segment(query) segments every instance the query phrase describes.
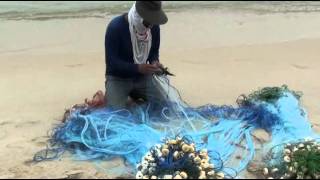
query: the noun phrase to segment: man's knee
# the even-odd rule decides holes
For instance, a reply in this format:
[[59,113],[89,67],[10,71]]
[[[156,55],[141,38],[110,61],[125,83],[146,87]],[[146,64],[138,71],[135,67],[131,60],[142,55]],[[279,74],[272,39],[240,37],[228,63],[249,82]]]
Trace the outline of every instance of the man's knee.
[[132,89],[130,81],[126,80],[122,80],[121,78],[111,77],[110,76],[107,80],[106,85],[105,84],[106,88],[105,99],[107,103],[105,104],[108,106],[118,108],[123,108],[127,105],[126,104],[130,90]]

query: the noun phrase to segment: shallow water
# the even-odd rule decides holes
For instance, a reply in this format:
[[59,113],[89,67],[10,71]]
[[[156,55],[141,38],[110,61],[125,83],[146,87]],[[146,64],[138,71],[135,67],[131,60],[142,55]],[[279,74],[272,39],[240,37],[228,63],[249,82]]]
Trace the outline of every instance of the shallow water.
[[[72,18],[95,17],[103,18],[108,15],[122,13],[127,11],[133,3],[132,1],[107,1],[109,2],[101,1],[71,1],[67,2],[61,1],[30,1],[26,2],[2,1],[0,4],[0,19],[5,20],[40,20],[57,19]],[[192,9],[210,9],[214,10],[237,11],[253,12],[259,14],[273,13],[306,12],[316,12],[320,11],[320,2],[312,1],[313,2],[299,1],[292,2],[284,1],[283,2],[267,1],[262,2],[256,1],[248,1],[220,2],[222,1],[208,2],[204,1],[200,2],[184,1],[186,2],[171,1],[169,2],[163,2],[165,11],[180,11]]]

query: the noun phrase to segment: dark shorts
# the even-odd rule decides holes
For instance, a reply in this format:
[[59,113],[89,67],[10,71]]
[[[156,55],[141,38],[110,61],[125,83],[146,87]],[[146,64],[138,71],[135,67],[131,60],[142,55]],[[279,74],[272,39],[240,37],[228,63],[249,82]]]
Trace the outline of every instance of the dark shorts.
[[105,83],[106,91],[106,96],[105,96],[108,107],[109,106],[117,108],[123,108],[127,106],[128,98],[130,97],[135,100],[141,99],[145,101],[162,102],[165,98],[163,94],[159,89],[153,76],[145,76],[137,78],[131,79],[127,79],[108,75],[106,79],[106,85]]

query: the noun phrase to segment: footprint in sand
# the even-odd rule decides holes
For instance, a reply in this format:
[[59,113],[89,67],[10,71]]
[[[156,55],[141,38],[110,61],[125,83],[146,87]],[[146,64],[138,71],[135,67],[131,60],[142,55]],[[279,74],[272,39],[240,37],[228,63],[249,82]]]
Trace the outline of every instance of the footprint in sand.
[[233,61],[241,63],[244,62],[251,62],[254,60],[250,59],[247,59],[243,58],[245,59],[239,58],[235,58],[237,59],[233,59]]
[[[7,135],[7,131],[3,129],[1,130],[0,131],[0,140],[4,139]],[[9,121],[5,121],[0,123],[0,129],[1,127],[1,126],[5,126],[10,124],[14,124],[13,123]]]
[[0,126],[4,126],[10,124],[12,124],[12,122],[8,121],[3,121],[5,122],[0,122]]
[[295,64],[292,64],[292,68],[293,67],[297,69],[309,69],[309,67],[307,66]]
[[0,179],[14,179],[16,176],[13,174],[2,174],[1,172]]
[[83,64],[73,64],[69,65],[65,65],[65,67],[69,67],[72,68],[76,67],[83,66]]
[[21,122],[19,123],[14,127],[19,128],[27,126],[34,125],[35,125],[39,123],[41,121],[29,121],[25,122]]
[[7,135],[7,132],[5,130],[1,130],[0,133],[0,140],[4,139]]
[[15,143],[13,144],[7,144],[6,147],[10,149],[20,149],[25,148],[21,145],[19,144],[21,143]]
[[84,171],[80,170],[69,170],[71,171],[66,171],[65,174],[67,177],[67,179],[81,179],[81,178],[84,173]]
[[23,164],[27,166],[31,166],[35,164],[36,162],[33,161],[33,159],[30,159],[23,162]]
[[182,60],[181,62],[188,64],[194,65],[192,64],[196,65],[205,65],[207,64],[203,62],[202,64],[199,63],[199,62],[188,60]]
[[42,146],[41,147],[48,145],[47,144],[48,137],[46,136],[40,136],[42,137],[38,137],[31,139],[31,141],[32,143],[38,146]]

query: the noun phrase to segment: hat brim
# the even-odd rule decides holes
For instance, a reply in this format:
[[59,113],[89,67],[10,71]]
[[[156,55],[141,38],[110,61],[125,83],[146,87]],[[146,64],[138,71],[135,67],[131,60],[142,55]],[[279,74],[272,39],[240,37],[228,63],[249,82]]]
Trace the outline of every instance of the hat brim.
[[154,25],[161,25],[167,23],[168,19],[165,13],[161,9],[157,11],[151,11],[144,9],[139,6],[136,6],[136,9],[139,15],[145,20],[149,23],[153,24]]

